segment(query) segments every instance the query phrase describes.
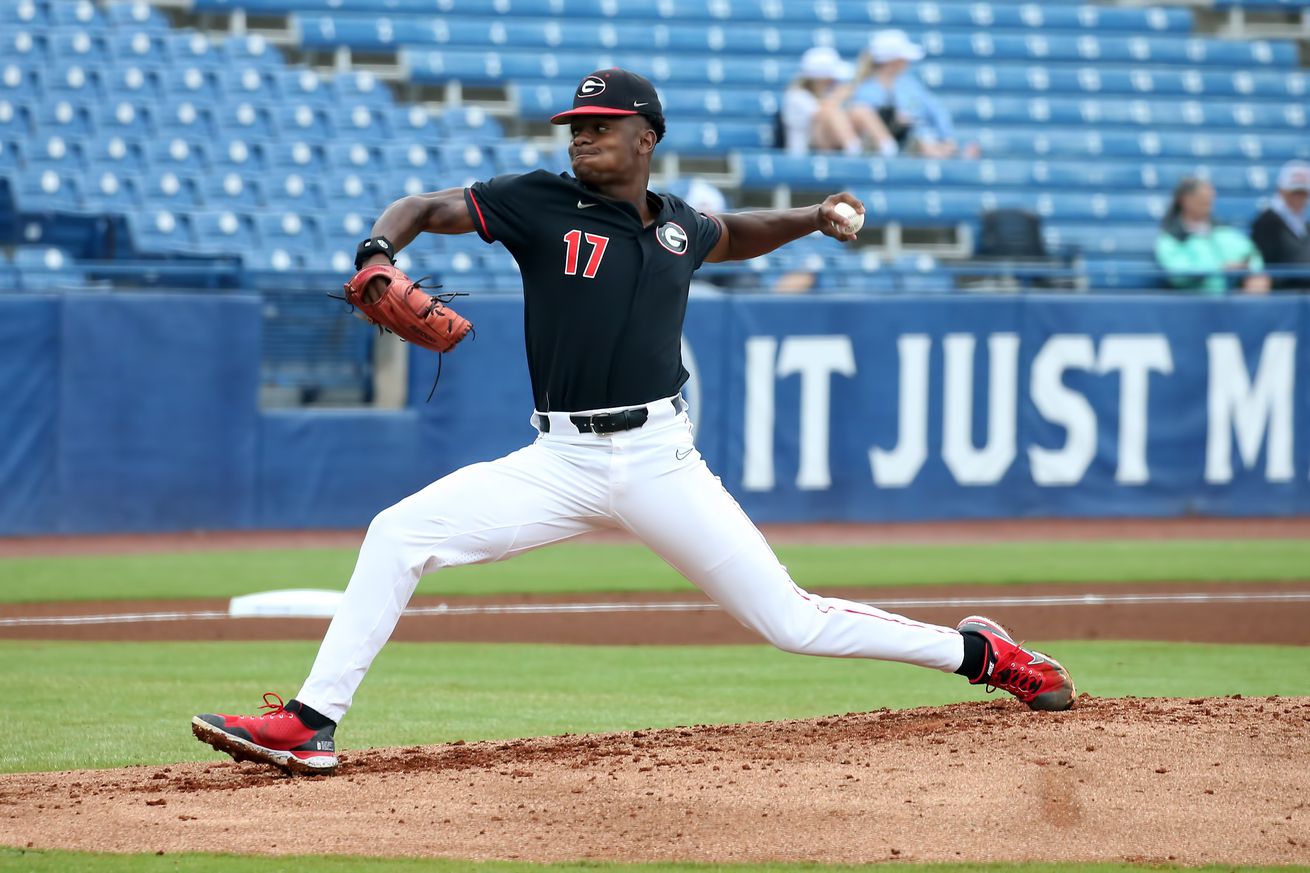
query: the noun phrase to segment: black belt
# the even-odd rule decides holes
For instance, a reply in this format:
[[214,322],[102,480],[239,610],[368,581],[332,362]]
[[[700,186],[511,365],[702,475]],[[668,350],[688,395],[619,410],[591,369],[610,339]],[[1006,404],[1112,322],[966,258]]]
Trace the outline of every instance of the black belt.
[[[589,415],[570,415],[570,420],[580,433],[594,433],[602,435],[630,430],[642,427],[650,416],[647,407],[637,407],[614,412],[600,413]],[[542,433],[550,433],[550,422],[547,414],[539,414],[540,428]],[[672,402],[676,411],[678,408],[675,398]]]

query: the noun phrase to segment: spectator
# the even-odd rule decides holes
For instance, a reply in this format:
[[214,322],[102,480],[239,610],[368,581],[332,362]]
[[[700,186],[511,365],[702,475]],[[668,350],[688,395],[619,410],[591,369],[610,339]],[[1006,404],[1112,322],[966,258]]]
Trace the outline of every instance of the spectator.
[[846,154],[859,154],[862,150],[862,142],[845,106],[851,92],[852,68],[834,49],[827,47],[813,47],[803,54],[797,75],[785,92],[779,117],[782,146],[789,155],[803,155],[811,151],[840,151]]
[[1239,231],[1215,223],[1212,217],[1215,195],[1214,186],[1202,179],[1187,176],[1175,188],[1170,208],[1162,223],[1162,231],[1156,242],[1156,260],[1170,275],[1170,283],[1174,288],[1221,296],[1228,290],[1233,274],[1242,274],[1241,289],[1248,293],[1267,293],[1270,286],[1269,277],[1259,272],[1264,269],[1264,261],[1250,239]]
[[912,63],[924,58],[924,51],[901,30],[884,30],[873,33],[866,50],[861,56],[852,102],[852,118],[857,127],[863,130],[881,129],[903,151],[929,158],[978,157],[978,147],[972,144],[962,149],[956,142],[952,117],[943,104],[909,69]]
[[1280,278],[1274,281],[1274,287],[1283,290],[1310,290],[1310,235],[1308,231],[1306,209],[1310,193],[1310,164],[1300,161],[1290,161],[1281,168],[1277,182],[1278,190],[1270,205],[1253,222],[1251,233],[1252,241],[1260,252],[1267,265],[1307,270],[1306,275]]

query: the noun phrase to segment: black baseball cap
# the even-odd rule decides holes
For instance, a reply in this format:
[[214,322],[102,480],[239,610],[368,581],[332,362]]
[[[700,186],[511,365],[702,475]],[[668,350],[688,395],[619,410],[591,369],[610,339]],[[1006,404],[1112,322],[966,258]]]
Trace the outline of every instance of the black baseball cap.
[[617,68],[595,71],[582,79],[575,93],[572,108],[553,116],[551,120],[552,124],[568,124],[572,118],[579,116],[622,116],[641,115],[654,119],[663,119],[662,106],[655,88],[649,80],[635,73]]

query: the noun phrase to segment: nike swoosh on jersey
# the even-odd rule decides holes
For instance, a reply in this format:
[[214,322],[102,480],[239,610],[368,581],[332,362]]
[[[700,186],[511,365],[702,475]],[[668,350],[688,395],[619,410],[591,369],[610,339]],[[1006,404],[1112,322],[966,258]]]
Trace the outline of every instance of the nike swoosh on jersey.
[[577,203],[577,208],[582,209],[588,208],[597,205],[596,203],[585,203],[580,200]]

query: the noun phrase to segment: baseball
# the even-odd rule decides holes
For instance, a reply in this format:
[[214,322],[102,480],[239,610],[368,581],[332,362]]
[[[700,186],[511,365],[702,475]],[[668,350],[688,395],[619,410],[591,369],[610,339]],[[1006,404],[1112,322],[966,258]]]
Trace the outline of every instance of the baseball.
[[854,235],[862,228],[864,221],[864,216],[856,211],[855,208],[844,202],[839,202],[834,207],[834,211],[844,220],[844,224],[835,224],[844,234]]

